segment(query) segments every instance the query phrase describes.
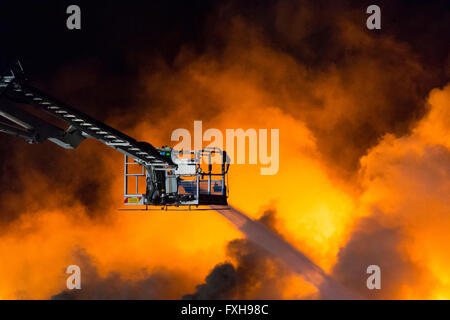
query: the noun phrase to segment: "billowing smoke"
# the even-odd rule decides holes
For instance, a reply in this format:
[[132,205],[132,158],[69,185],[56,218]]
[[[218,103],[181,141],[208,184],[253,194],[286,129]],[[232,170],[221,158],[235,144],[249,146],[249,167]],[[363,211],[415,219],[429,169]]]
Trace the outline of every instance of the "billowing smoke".
[[[197,286],[195,293],[184,295],[183,299],[191,300],[214,299],[281,299],[283,296],[283,286],[292,276],[292,271],[284,264],[263,248],[257,244],[248,239],[236,239],[231,241],[227,245],[227,256],[230,261],[221,263],[215,266],[205,279],[205,283]],[[269,209],[264,212],[263,216],[259,219],[260,223],[272,229],[274,226],[276,211]],[[277,232],[273,230],[270,232]]]
[[[286,242],[278,235],[260,222],[269,222],[272,218],[274,211],[270,211],[262,217],[261,221],[254,221],[234,208],[222,209],[217,206],[216,210],[247,236],[248,240],[235,240],[228,244],[229,254],[237,260],[238,266],[236,271],[232,264],[221,264],[215,267],[206,279],[206,283],[198,286],[195,294],[183,296],[187,299],[209,299],[238,298],[242,299],[281,298],[283,291],[279,288],[282,278],[286,279],[292,271],[301,275],[303,279],[315,286],[319,291],[320,297],[326,299],[354,299],[358,297],[336,282],[302,253],[298,251]],[[272,266],[270,269],[268,263]]]
[[[361,161],[362,166],[360,174],[361,183],[364,187],[360,209],[369,215],[359,220],[346,246],[340,250],[334,272],[344,283],[375,298],[441,298],[446,296],[446,273],[443,268],[450,260],[444,249],[449,238],[446,231],[449,225],[450,204],[448,195],[450,190],[450,159],[449,126],[450,86],[441,89],[433,90],[429,97],[429,112],[413,129],[410,135],[397,138],[388,134]],[[371,264],[379,265],[384,275],[383,290],[376,292],[368,292],[364,289],[362,280],[367,276],[363,267]]]
[[[401,288],[398,284],[412,285],[416,285],[421,271],[415,264],[408,255],[402,252],[401,247],[405,237],[400,228],[388,227],[384,227],[380,225],[375,214],[375,217],[363,218],[359,222],[349,241],[344,248],[341,249],[338,256],[338,262],[333,268],[333,276],[341,281],[344,285],[358,293],[361,297],[368,298],[383,299],[388,299],[401,296]],[[367,267],[375,264],[380,267],[382,271],[382,290],[368,290],[366,284],[366,279],[368,278]]]
[[227,262],[216,265],[211,272],[206,278],[204,283],[197,286],[195,293],[184,295],[183,299],[191,300],[214,299],[279,299],[282,297],[283,289],[280,277],[288,277],[290,274],[288,269],[283,267],[279,262],[275,260],[257,245],[245,239],[237,239],[229,243],[227,247],[228,254],[230,259],[236,261],[236,267],[232,262]]
[[[130,135],[158,146],[168,143],[172,129],[191,128],[194,120],[203,120],[204,128],[280,128],[280,170],[276,176],[261,176],[256,165],[232,165],[230,172],[230,203],[256,221],[262,217],[267,207],[276,208],[278,218],[269,225],[315,266],[359,296],[371,298],[448,298],[450,293],[449,223],[449,94],[450,66],[448,1],[429,1],[421,4],[409,1],[378,1],[382,11],[382,31],[370,31],[365,28],[366,6],[355,0],[332,4],[328,1],[281,0],[255,3],[241,1],[213,2],[201,7],[169,2],[138,5],[122,16],[121,23],[110,25],[117,11],[123,13],[123,6],[113,4],[100,8],[85,3],[87,29],[82,41],[63,32],[57,39],[61,50],[54,51],[54,43],[39,43],[39,50],[29,51],[29,44],[55,26],[30,9],[33,27],[14,27],[13,14],[4,9],[0,25],[11,32],[4,37],[23,35],[23,63],[37,87]],[[136,214],[116,211],[122,202],[122,156],[94,141],[86,141],[76,150],[66,152],[51,144],[33,146],[2,135],[0,146],[0,257],[0,298],[45,298],[56,296],[66,298],[148,298],[179,297],[194,298],[318,298],[321,294],[272,254],[258,247],[215,212]],[[65,267],[78,261],[87,269],[86,292],[65,292]],[[367,265],[378,264],[382,272],[382,291],[369,291],[365,286]],[[73,248],[83,248],[84,258],[73,257]],[[162,283],[168,283],[169,290],[160,288]],[[178,288],[172,279],[183,282]]]
[[111,272],[104,276],[99,275],[98,271],[92,258],[83,249],[79,249],[74,252],[74,260],[81,269],[83,277],[82,290],[65,290],[58,294],[52,296],[51,299],[58,300],[89,300],[132,299],[136,300],[161,299],[177,299],[183,291],[186,277],[180,274],[176,274],[163,270],[155,271],[150,274],[145,270],[140,270],[137,275],[138,279],[132,280],[123,278],[120,273],[115,272]]

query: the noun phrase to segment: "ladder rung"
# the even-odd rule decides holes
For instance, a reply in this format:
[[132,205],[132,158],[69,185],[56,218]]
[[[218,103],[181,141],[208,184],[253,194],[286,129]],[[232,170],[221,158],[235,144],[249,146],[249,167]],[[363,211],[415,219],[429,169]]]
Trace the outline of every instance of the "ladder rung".
[[106,145],[111,146],[120,146],[125,147],[129,145],[129,144],[125,142],[117,143],[108,143],[107,141]]

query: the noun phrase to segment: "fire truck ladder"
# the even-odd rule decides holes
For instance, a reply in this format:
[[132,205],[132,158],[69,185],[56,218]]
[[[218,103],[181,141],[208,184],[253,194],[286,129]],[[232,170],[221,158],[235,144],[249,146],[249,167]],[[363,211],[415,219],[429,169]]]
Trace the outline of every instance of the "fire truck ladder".
[[64,130],[49,123],[16,106],[0,105],[0,119],[5,118],[8,122],[0,122],[0,131],[8,134],[17,136],[30,143],[38,143],[48,140],[64,148],[69,149],[76,148],[85,138],[93,138],[131,158],[139,164],[158,168],[175,166],[171,158],[162,154],[150,144],[145,142],[139,142],[123,133],[116,130],[63,103],[56,100],[30,85],[24,75],[20,62],[17,62],[6,76],[0,75],[0,97],[18,103],[30,104],[69,124],[68,130]]

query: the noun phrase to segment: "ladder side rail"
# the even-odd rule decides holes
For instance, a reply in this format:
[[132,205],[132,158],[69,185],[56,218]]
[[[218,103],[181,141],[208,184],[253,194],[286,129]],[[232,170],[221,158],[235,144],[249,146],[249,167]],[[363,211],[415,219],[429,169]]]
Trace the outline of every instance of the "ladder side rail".
[[35,136],[36,135],[29,131],[25,131],[15,127],[11,126],[10,125],[0,121],[0,132],[1,132],[24,139],[26,142],[31,143],[35,141],[36,140]]
[[87,115],[48,96],[37,89],[25,83],[20,83],[14,82],[14,86],[11,87],[15,94],[19,94],[30,104],[34,105],[51,114],[57,118],[66,122],[85,133],[88,136],[100,141],[104,144],[132,157],[142,163],[150,163],[154,165],[171,165],[173,164],[170,158],[162,155],[150,144],[145,144],[145,146],[125,134],[94,119]]

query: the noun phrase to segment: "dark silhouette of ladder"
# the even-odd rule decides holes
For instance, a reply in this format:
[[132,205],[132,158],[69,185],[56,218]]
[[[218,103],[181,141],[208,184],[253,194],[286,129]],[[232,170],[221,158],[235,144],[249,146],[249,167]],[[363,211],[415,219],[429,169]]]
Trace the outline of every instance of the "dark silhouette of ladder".
[[[67,134],[73,134],[76,129],[82,136],[81,140],[85,138],[93,138],[133,159],[138,163],[157,167],[174,165],[170,157],[160,153],[157,149],[150,144],[145,142],[139,142],[125,134],[100,122],[81,112],[67,105],[56,100],[30,85],[24,75],[20,62],[17,61],[14,67],[10,70],[11,74],[4,76],[0,76],[0,96],[16,102],[29,104],[34,106],[71,125],[65,132]],[[0,131],[18,136],[24,138],[28,137],[26,129],[23,132],[24,137],[20,136],[21,132],[15,127],[2,123]],[[30,120],[31,114],[26,122],[31,127],[38,127],[36,121]],[[80,142],[77,143],[72,143],[68,142],[69,147],[75,148]],[[5,114],[8,114],[8,110],[3,110]],[[0,104],[0,112],[3,108]],[[22,109],[21,114],[26,113]],[[51,135],[48,140],[52,141]],[[27,142],[31,142],[29,138]]]

